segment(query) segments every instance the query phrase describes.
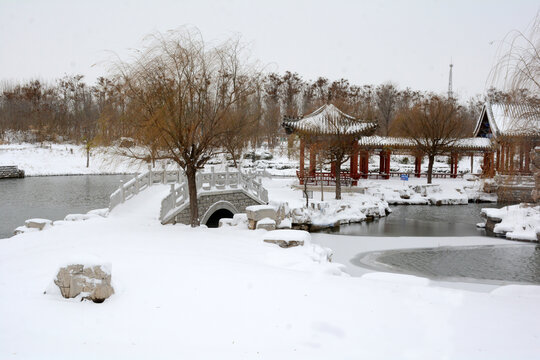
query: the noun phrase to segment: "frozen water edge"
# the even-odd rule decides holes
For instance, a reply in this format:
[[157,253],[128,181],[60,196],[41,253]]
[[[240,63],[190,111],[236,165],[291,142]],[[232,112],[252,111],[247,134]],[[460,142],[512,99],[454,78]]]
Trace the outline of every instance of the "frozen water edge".
[[[333,249],[333,260],[345,265],[345,272],[356,277],[361,277],[368,273],[382,271],[386,271],[398,274],[404,273],[375,260],[376,255],[383,251],[446,247],[458,247],[492,245],[498,245],[521,244],[518,242],[514,242],[498,238],[474,236],[470,237],[379,237],[338,235],[319,233],[313,233],[312,238],[313,243]],[[431,280],[432,285],[475,291],[488,292],[506,283],[503,282],[472,279],[448,280]],[[355,258],[355,263],[350,262]]]

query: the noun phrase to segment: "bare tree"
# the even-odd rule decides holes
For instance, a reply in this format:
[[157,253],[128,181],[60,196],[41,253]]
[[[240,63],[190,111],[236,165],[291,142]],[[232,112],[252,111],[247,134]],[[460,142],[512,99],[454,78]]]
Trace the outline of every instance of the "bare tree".
[[418,150],[427,155],[428,159],[428,176],[427,180],[428,184],[432,184],[433,163],[436,156],[447,152],[449,148],[453,147],[459,139],[465,136],[466,126],[462,116],[461,108],[454,101],[432,95],[409,109],[404,109],[397,115],[396,122],[401,135],[411,138],[416,144]]
[[[226,121],[234,107],[254,92],[253,82],[248,80],[251,76],[250,68],[244,64],[244,51],[238,40],[232,40],[213,46],[207,46],[198,30],[150,35],[144,50],[138,53],[134,61],[130,63],[120,62],[116,68],[123,85],[122,94],[126,101],[126,112],[129,125],[136,129],[134,133],[139,144],[148,144],[155,141],[159,150],[156,158],[171,160],[179,165],[185,171],[188,183],[190,202],[191,226],[199,226],[196,180],[196,172],[204,166],[210,158],[222,150],[222,139],[229,129],[230,122]],[[145,156],[132,151],[123,151],[125,155],[141,159]]]
[[388,136],[392,120],[394,119],[395,113],[397,106],[398,95],[398,91],[394,85],[390,83],[389,83],[378,86],[375,91],[376,94],[375,99],[378,111],[378,120],[380,132],[381,135]]
[[533,98],[540,99],[540,12],[538,12],[535,17],[529,30],[529,34],[516,30],[509,32],[504,39],[499,50],[499,60],[491,72],[490,77],[492,86],[501,85],[503,89],[516,91],[522,89],[527,89]]

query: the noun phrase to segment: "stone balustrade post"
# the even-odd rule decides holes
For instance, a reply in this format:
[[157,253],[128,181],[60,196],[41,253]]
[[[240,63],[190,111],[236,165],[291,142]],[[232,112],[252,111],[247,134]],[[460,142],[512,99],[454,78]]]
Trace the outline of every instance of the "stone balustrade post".
[[148,164],[148,185],[149,187],[152,186],[153,182],[153,174],[151,164]]
[[225,187],[228,187],[229,185],[229,169],[227,163],[225,166]]
[[216,176],[214,166],[212,166],[211,169],[211,178],[210,185],[211,189],[216,187]]
[[166,184],[166,166],[164,163],[162,166],[162,184]]
[[138,173],[135,174],[135,178],[134,193],[137,194],[138,194],[140,190],[140,186],[139,181]]

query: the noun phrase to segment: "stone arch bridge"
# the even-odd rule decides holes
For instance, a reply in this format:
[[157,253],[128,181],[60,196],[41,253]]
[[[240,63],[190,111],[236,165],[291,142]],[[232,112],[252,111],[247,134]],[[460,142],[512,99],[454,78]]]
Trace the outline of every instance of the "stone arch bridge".
[[[267,190],[262,186],[260,180],[257,181],[254,173],[248,174],[237,171],[232,172],[226,171],[216,173],[212,167],[211,172],[198,172],[196,178],[200,223],[215,227],[220,217],[231,217],[235,214],[245,212],[246,206],[267,204],[268,200]],[[189,194],[186,176],[180,171],[154,171],[150,170],[139,175],[122,185],[110,196],[110,211],[116,206],[156,183],[170,184],[171,188],[169,194],[162,200],[159,218],[162,224],[170,224],[179,223],[190,224]]]

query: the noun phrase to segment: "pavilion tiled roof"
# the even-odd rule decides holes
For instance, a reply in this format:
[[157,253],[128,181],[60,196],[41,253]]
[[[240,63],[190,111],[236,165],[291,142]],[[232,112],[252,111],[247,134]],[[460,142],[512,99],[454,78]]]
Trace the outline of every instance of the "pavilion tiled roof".
[[[365,149],[370,149],[389,148],[399,150],[407,150],[414,149],[417,145],[415,141],[410,138],[382,136],[363,136],[358,140],[359,147]],[[462,138],[457,140],[453,145],[451,150],[453,149],[457,151],[486,151],[492,149],[492,144],[491,140],[487,138],[471,137],[467,138]]]
[[312,135],[362,135],[371,133],[378,127],[376,123],[362,121],[344,113],[332,104],[325,104],[310,114],[297,119],[288,118],[284,118],[282,126],[289,131]]
[[489,127],[494,137],[505,136],[516,137],[525,136],[540,137],[540,108],[535,106],[530,105],[523,103],[496,103],[486,102],[476,125],[474,134],[477,135],[480,129],[482,122],[486,115],[489,123]]

